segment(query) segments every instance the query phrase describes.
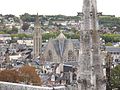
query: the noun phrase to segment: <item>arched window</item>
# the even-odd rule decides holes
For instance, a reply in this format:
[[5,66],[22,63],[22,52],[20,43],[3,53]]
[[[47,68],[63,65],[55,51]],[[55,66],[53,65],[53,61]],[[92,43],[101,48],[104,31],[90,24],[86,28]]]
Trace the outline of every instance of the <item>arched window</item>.
[[68,61],[75,61],[75,59],[73,51],[70,50],[68,53]]

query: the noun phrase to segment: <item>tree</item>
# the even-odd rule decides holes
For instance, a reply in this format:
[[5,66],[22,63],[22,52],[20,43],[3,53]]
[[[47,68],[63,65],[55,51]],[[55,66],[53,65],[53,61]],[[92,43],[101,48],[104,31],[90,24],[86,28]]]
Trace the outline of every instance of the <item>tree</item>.
[[56,38],[59,34],[59,32],[51,32],[49,33],[44,33],[42,36],[43,41],[49,40],[51,38]]
[[109,27],[107,28],[112,29],[112,27],[116,26],[119,27],[120,25],[120,18],[119,17],[111,16],[100,16],[99,19],[99,23],[103,25],[105,27]]
[[18,32],[18,28],[17,28],[14,26],[13,26],[11,31],[13,32],[10,34],[14,34],[12,33],[17,34]]
[[100,36],[105,40],[106,43],[111,42],[120,42],[120,34],[104,34]]
[[0,71],[0,81],[11,82],[15,83],[19,82],[19,76],[17,71],[15,70],[2,70],[4,71]]
[[32,83],[34,85],[41,85],[41,80],[39,76],[35,70],[35,68],[28,65],[24,66],[19,69],[20,81],[23,82],[28,83],[26,84],[31,84]]
[[22,28],[25,32],[25,30],[29,29],[30,24],[29,26],[29,24],[25,22],[25,24],[24,22]]
[[25,15],[21,15],[20,18],[21,18],[23,22],[30,22],[31,16],[30,14],[26,13],[23,14]]
[[113,46],[111,42],[107,42],[109,43],[106,43],[106,46]]
[[11,34],[11,36],[12,38],[17,37],[20,39],[27,38],[32,38],[32,35],[22,34]]
[[117,66],[111,70],[111,78],[112,88],[118,88],[118,90],[120,90],[120,65]]
[[27,65],[22,67],[18,70],[6,70],[0,71],[0,81],[11,82],[15,83],[22,82],[26,83],[26,84],[41,85],[41,80],[39,76],[35,70],[35,68]]

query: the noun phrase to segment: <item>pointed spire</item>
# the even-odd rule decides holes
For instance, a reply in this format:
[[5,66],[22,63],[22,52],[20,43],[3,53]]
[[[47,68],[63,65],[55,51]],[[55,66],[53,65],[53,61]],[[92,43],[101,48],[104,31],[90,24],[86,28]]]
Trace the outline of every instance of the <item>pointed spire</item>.
[[62,30],[59,35],[56,39],[66,39],[65,35],[62,33]]
[[92,0],[83,0],[83,13],[85,13],[86,11],[86,13],[90,11],[91,1]]
[[82,26],[83,30],[90,30],[99,29],[99,27],[97,17],[97,5],[96,0],[83,0],[83,28]]
[[97,12],[97,1],[96,0],[93,0],[91,1],[92,5],[93,9],[94,7],[96,14]]
[[39,17],[38,12],[35,18],[35,26],[38,26],[36,27],[40,26]]

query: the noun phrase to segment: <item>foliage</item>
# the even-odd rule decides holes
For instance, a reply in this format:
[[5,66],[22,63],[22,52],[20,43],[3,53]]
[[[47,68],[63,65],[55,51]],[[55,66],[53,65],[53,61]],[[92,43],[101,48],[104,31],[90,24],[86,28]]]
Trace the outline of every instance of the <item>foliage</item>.
[[30,25],[29,24],[25,22],[25,24],[24,22],[22,28],[24,31],[28,29]]
[[18,32],[18,28],[17,28],[14,26],[13,26],[10,34],[17,34]]
[[106,27],[109,27],[109,29],[112,29],[112,27],[116,27],[114,26],[119,27],[120,27],[120,18],[113,16],[101,16],[99,19],[99,23]]
[[29,84],[33,83],[31,84],[36,85],[41,85],[41,80],[39,76],[35,70],[35,68],[27,65],[28,66],[24,66],[22,67],[18,70],[4,70],[0,71],[0,81],[10,82],[17,83],[23,82]]
[[[59,32],[49,32],[51,33],[46,33],[42,35],[43,42],[44,41],[49,40],[51,38],[55,38],[61,33]],[[75,39],[79,39],[80,35],[79,37],[79,33],[74,33],[76,34],[71,33],[73,34],[68,33],[64,33],[64,35],[68,38]]]
[[111,70],[111,83],[113,88],[119,88],[120,90],[120,65],[117,66]]
[[114,42],[120,42],[120,34],[104,34],[100,36],[105,40],[106,43],[111,42],[111,43]]
[[18,82],[19,82],[19,76],[17,71],[15,70],[2,70],[4,71],[0,71],[0,81],[11,82],[15,83]]
[[[41,21],[51,20],[52,21],[60,21],[69,20],[73,20],[77,21],[81,19],[80,18],[79,16],[72,16],[58,15],[45,15],[47,16],[40,15],[41,19]],[[27,13],[24,14],[19,17],[25,22],[34,22],[35,20],[35,16],[37,15],[31,15]]]
[[49,40],[51,38],[56,38],[59,34],[59,32],[51,32],[49,33],[44,33],[42,36],[43,41]]
[[11,36],[12,38],[17,37],[20,39],[28,38],[32,38],[32,35],[22,34],[11,34]]
[[15,22],[20,22],[18,17],[14,16],[16,15],[9,14],[7,15],[5,15],[5,19],[9,20],[9,18],[13,18]]
[[[120,27],[120,18],[118,17],[107,15],[109,16],[102,15],[104,16],[100,16],[99,18],[99,22],[101,26],[102,25],[106,27],[109,27],[109,29],[112,29],[112,27],[116,27],[114,26],[119,27]],[[73,20],[77,21],[81,19],[81,17],[79,16],[72,16],[58,15],[46,15],[45,17],[42,15],[40,15],[42,21],[50,20],[51,21],[68,21]],[[27,13],[24,14],[19,17],[25,22],[34,22],[35,20],[35,15],[31,15]]]
[[0,30],[0,34],[5,34],[5,32],[1,31]]
[[79,39],[80,38],[80,34],[78,33],[74,34],[64,33],[67,38],[75,39]]
[[27,13],[25,13],[25,14],[20,16],[20,18],[21,18],[23,22],[30,22],[31,20],[31,15]]
[[30,83],[34,84],[35,85],[41,85],[41,80],[39,76],[38,77],[36,70],[35,72],[35,68],[27,65],[28,66],[25,66],[19,69],[19,71],[21,78],[21,82],[24,82],[29,84]]
[[112,46],[112,44],[113,43],[109,42],[104,45],[108,46]]
[[5,29],[1,30],[0,34],[1,33],[2,34],[14,34],[18,33],[18,27],[17,29],[14,25],[12,28],[13,29]]

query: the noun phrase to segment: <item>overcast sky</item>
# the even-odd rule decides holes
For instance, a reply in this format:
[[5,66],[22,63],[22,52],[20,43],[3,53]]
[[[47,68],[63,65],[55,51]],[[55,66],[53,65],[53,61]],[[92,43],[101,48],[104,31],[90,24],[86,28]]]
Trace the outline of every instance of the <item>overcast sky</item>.
[[[0,3],[1,3],[0,6],[0,13],[5,14],[13,14],[18,15],[22,14],[26,12],[32,14],[36,14],[37,12],[41,15],[55,15],[59,14],[66,15],[77,15],[77,12],[81,12],[82,10],[82,5],[83,0],[1,0]],[[103,12],[103,14],[108,14],[113,15],[120,16],[120,0],[97,0],[98,10],[99,12]]]

